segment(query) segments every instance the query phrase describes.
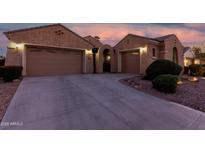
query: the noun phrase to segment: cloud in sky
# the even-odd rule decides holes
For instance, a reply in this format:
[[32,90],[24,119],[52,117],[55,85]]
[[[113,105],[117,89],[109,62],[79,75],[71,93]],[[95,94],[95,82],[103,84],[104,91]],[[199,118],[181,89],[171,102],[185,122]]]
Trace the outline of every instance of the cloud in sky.
[[[102,42],[107,44],[114,45],[119,41],[125,36],[130,33],[138,35],[140,35],[148,37],[153,37],[153,38],[165,35],[171,34],[175,34],[177,35],[184,45],[189,45],[191,46],[205,41],[205,23],[170,23],[163,24],[163,23],[148,24],[142,23],[134,24],[136,23],[130,24],[122,24],[124,23],[114,24],[111,23],[107,24],[71,24],[65,23],[64,25],[66,26],[75,32],[82,36],[90,35],[94,36],[98,36],[100,37]],[[7,45],[8,41],[2,33],[2,32],[15,29],[19,29],[23,28],[39,26],[44,25],[48,25],[44,23],[24,23],[18,24],[12,23],[14,24],[0,24],[0,51],[5,49]]]
[[[104,43],[107,43],[107,41],[112,45],[116,44],[122,38],[129,33],[150,37],[154,37],[153,38],[165,35],[172,34],[176,34],[182,42],[186,45],[192,45],[193,43],[205,41],[205,31],[201,31],[201,27],[203,27],[202,25],[198,25],[195,27],[200,27],[200,31],[196,28],[191,28],[195,25],[175,24],[170,25],[172,26],[165,24],[90,24],[83,24],[81,25],[71,26],[71,29],[83,36],[88,35],[94,35],[92,36],[98,35]],[[67,27],[69,27],[69,24],[66,24]],[[204,30],[205,28],[205,23],[204,25]]]

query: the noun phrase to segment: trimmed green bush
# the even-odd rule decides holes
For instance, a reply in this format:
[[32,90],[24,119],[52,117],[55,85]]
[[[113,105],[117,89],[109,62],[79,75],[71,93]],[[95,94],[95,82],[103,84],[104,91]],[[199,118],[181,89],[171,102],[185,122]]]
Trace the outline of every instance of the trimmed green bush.
[[154,61],[152,64],[150,64],[146,70],[146,74],[144,78],[144,79],[151,80],[152,80],[158,76],[163,74],[167,74],[178,75],[181,73],[182,69],[183,68],[179,65],[171,61],[163,59],[159,60]]
[[178,76],[169,74],[163,74],[165,75],[160,75],[158,76],[152,81],[153,87],[159,91],[166,93],[175,93],[176,91],[178,79]]
[[1,66],[0,69],[0,76],[4,78],[2,79],[6,82],[11,82],[16,79],[19,79],[22,75],[22,71],[23,67],[21,66]]

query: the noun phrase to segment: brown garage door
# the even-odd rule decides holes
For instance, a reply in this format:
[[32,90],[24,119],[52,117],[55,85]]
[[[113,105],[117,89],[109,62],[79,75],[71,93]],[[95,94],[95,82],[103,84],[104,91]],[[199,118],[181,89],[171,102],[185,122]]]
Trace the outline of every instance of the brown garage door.
[[125,73],[130,73],[139,74],[140,72],[140,56],[139,52],[135,51],[131,52],[126,52],[122,53],[122,62],[121,60],[122,67],[122,72]]
[[77,51],[50,49],[42,49],[28,48],[27,53],[27,57],[26,61],[27,63],[27,75],[30,76],[36,76],[55,75],[60,75],[73,74],[77,74],[82,73],[82,51]]

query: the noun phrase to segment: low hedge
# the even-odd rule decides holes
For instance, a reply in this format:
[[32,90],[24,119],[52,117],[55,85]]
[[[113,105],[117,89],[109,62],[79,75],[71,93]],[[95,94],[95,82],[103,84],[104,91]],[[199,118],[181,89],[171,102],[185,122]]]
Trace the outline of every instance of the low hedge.
[[1,66],[0,69],[0,76],[4,78],[2,79],[6,82],[11,82],[16,79],[19,79],[22,75],[22,71],[23,67],[21,66]]
[[146,70],[146,74],[144,78],[144,79],[151,80],[152,80],[158,76],[163,74],[167,74],[178,75],[181,73],[182,69],[183,68],[179,65],[171,61],[163,59],[162,59],[154,61],[152,64],[150,64]]
[[166,93],[175,93],[176,91],[178,79],[178,76],[169,74],[163,74],[165,75],[161,75],[157,76],[154,80],[152,80],[153,87],[159,91]]
[[205,66],[201,64],[191,64],[189,67],[190,75],[197,76],[205,76]]

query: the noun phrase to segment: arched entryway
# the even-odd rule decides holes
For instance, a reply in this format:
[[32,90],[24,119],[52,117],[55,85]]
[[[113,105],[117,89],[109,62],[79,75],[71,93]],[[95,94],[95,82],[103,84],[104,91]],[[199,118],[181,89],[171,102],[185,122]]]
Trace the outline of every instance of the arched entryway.
[[111,57],[109,49],[105,49],[103,52],[103,72],[111,72]]
[[173,56],[172,61],[178,64],[178,51],[176,47],[174,47],[173,50],[173,54],[172,58]]
[[115,53],[113,49],[110,45],[103,45],[103,46],[99,48],[99,51],[97,57],[97,71],[98,73],[109,72],[116,72],[116,66],[115,68],[116,60]]

